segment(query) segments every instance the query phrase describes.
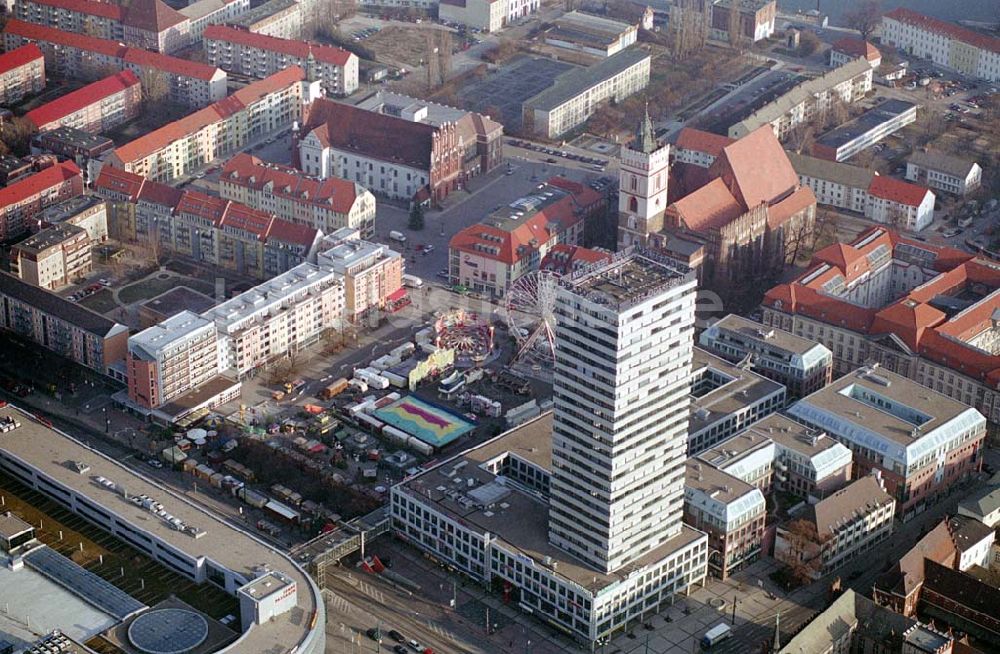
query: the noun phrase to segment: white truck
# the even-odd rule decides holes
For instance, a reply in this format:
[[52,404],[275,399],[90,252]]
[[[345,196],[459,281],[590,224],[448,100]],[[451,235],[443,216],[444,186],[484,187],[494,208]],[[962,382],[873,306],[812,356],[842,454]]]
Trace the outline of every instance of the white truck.
[[418,289],[422,288],[423,284],[423,280],[419,277],[411,274],[403,274],[402,279],[403,285],[408,288],[414,289]]
[[732,631],[730,625],[723,623],[719,623],[707,631],[703,636],[700,643],[703,649],[707,649],[712,647],[718,643],[732,637]]
[[393,230],[389,232],[389,239],[401,243],[406,243],[407,239],[406,235],[399,231]]
[[379,371],[369,368],[363,368],[354,372],[354,377],[366,383],[372,389],[384,390],[389,387],[389,381],[380,375]]

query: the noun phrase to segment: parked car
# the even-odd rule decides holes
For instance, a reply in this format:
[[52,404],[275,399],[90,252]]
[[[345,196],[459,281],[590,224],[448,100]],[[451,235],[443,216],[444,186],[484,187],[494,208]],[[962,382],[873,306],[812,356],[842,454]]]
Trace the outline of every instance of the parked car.
[[382,640],[382,636],[380,631],[376,628],[369,628],[366,632],[366,636],[370,639],[381,644]]

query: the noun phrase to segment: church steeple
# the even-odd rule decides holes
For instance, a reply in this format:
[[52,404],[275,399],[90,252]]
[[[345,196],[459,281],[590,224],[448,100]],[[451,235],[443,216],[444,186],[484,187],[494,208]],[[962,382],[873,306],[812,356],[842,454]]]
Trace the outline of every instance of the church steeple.
[[648,110],[648,104],[647,102],[643,118],[637,127],[634,141],[632,145],[632,149],[638,152],[649,154],[656,150],[658,146],[653,127]]

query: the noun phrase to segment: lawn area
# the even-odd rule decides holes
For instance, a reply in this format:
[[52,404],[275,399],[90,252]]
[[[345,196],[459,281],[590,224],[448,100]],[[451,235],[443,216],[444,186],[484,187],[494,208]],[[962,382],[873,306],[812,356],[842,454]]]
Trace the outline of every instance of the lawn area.
[[111,291],[104,289],[91,296],[84,298],[77,303],[100,314],[107,314],[118,307],[114,300]]
[[119,293],[119,298],[121,302],[128,304],[153,298],[171,289],[181,285],[187,286],[197,291],[211,296],[214,292],[214,285],[200,280],[170,276],[162,278],[158,275],[124,287]]

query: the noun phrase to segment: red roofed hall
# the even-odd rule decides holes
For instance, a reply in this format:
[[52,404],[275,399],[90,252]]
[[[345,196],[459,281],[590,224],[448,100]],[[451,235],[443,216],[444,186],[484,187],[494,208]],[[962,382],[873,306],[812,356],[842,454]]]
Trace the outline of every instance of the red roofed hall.
[[53,165],[0,189],[0,242],[20,235],[29,229],[31,218],[45,207],[83,194],[83,182],[80,169],[75,163],[67,161]]
[[289,65],[296,65],[310,69],[329,95],[346,96],[358,89],[358,56],[341,48],[298,40],[280,38],[223,25],[209,25],[203,35],[206,54],[210,63],[227,71],[253,77],[261,77],[272,74]]
[[40,131],[66,126],[93,133],[106,132],[138,116],[142,102],[142,92],[139,78],[131,71],[126,70],[112,75],[62,96],[27,113],[25,117]]
[[1000,357],[996,352],[995,325],[1000,312],[1000,267],[969,253],[906,238],[891,229],[876,227],[864,232],[852,243],[831,245],[815,254],[807,271],[793,281],[769,289],[762,303],[763,322],[820,341],[834,352],[835,371],[846,372],[872,361],[977,408],[994,425],[1000,424]]
[[44,89],[46,83],[44,55],[37,45],[33,43],[12,47],[5,44],[6,53],[0,54],[0,104],[7,105],[19,102],[27,95],[38,93]]
[[910,231],[919,231],[931,224],[936,200],[935,194],[925,187],[895,179],[888,176],[875,175],[869,185],[867,203],[865,215],[874,221]]

